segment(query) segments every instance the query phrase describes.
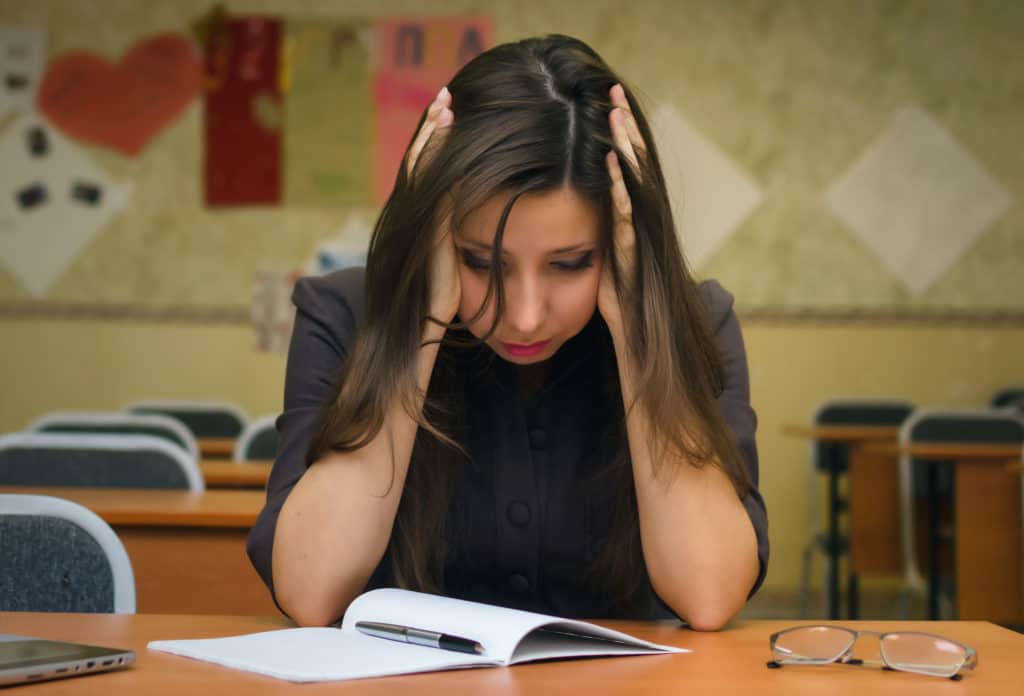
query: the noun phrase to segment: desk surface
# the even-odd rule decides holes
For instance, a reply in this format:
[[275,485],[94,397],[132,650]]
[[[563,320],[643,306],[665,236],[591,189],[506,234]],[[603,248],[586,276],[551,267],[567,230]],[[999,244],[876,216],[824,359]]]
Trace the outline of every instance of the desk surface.
[[916,458],[929,459],[976,460],[1021,460],[1024,444],[937,442],[896,443],[892,442],[873,442],[865,445],[866,450],[873,453],[888,454],[907,454]]
[[852,443],[868,441],[894,441],[898,439],[900,427],[896,426],[880,426],[822,425],[814,426],[791,424],[787,424],[782,427],[783,434],[794,437],[818,440],[825,442],[848,442]]
[[112,526],[250,528],[264,505],[264,492],[259,490],[208,490],[202,493],[169,490],[57,487],[15,487],[5,486],[0,488],[1,493],[21,493],[56,496],[76,502],[90,509]]
[[242,461],[226,459],[202,459],[199,464],[205,482],[208,487],[264,488],[270,473],[273,461],[267,460],[248,460]]
[[236,440],[233,438],[200,438],[196,441],[201,456],[206,457],[229,457],[233,456]]
[[[283,618],[162,615],[113,615],[0,613],[0,623],[6,632],[54,639],[73,640],[134,649],[139,657],[136,666],[126,671],[36,684],[31,691],[38,696],[102,693],[111,694],[248,694],[380,693],[451,694],[561,694],[569,691],[586,695],[625,694],[664,695],[725,693],[862,695],[909,694],[1014,694],[1020,687],[1019,657],[1024,651],[1024,636],[985,622],[848,622],[842,625],[871,630],[921,630],[940,634],[975,647],[979,655],[979,667],[960,682],[864,667],[837,665],[767,669],[769,635],[795,622],[765,621],[739,622],[728,630],[717,633],[696,633],[672,623],[613,621],[597,622],[651,641],[693,649],[693,654],[576,660],[318,684],[293,684],[145,649],[148,640],[219,637],[289,627]],[[864,636],[855,651],[860,658],[877,656],[877,640]]]

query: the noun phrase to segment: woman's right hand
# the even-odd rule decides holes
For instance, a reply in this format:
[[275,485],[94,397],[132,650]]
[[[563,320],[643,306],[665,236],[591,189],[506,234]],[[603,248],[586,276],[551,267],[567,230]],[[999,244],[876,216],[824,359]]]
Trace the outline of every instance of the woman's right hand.
[[[451,207],[446,200],[439,208],[439,217],[435,230],[430,272],[430,316],[444,322],[451,322],[457,313],[461,298],[461,293],[455,247],[450,225]],[[431,105],[421,128],[409,149],[406,159],[407,175],[412,179],[422,156],[425,162],[443,143],[454,120],[451,104],[451,95],[445,86],[440,91]]]

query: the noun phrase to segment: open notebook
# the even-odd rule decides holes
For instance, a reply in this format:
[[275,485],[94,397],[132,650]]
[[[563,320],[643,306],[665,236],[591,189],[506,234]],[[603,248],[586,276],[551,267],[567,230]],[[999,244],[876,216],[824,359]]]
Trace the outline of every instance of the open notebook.
[[[340,680],[474,667],[492,667],[553,658],[641,655],[688,652],[678,648],[654,644],[589,623],[398,589],[379,589],[361,595],[350,606],[340,627],[287,629],[216,639],[153,641],[148,648],[296,682]],[[484,653],[475,655],[393,641],[360,633],[354,624],[365,621],[396,624],[465,637],[480,642]]]

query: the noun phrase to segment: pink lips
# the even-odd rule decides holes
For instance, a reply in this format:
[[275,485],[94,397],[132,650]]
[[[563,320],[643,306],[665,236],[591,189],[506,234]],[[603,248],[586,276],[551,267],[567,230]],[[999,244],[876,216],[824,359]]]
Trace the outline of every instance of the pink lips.
[[529,357],[541,353],[549,341],[543,341],[525,345],[519,344],[502,343],[504,349],[511,355],[518,357]]

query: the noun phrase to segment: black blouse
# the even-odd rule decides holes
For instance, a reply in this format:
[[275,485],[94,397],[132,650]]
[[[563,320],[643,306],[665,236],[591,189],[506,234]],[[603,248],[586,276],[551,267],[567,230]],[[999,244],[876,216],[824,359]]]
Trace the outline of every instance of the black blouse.
[[[486,346],[441,351],[435,369],[465,369],[471,378],[464,380],[468,401],[466,443],[470,461],[459,469],[452,491],[444,538],[443,581],[445,595],[569,617],[616,617],[653,618],[673,616],[643,577],[641,599],[626,610],[584,576],[608,535],[613,496],[605,469],[609,458],[625,442],[610,442],[608,424],[623,418],[617,375],[607,378],[611,348],[605,324],[596,313],[590,323],[554,355],[550,379],[529,398],[518,391],[515,366],[499,358]],[[292,295],[297,311],[288,359],[283,412],[277,420],[278,454],[267,485],[267,502],[248,538],[248,553],[257,571],[273,593],[271,556],[276,523],[282,504],[307,467],[305,457],[319,413],[354,342],[363,307],[364,269],[347,269],[324,276],[300,279]],[[718,401],[748,467],[751,487],[743,502],[756,532],[760,570],[751,595],[765,578],[769,552],[766,509],[758,488],[758,462],[755,440],[756,416],[750,405],[748,372],[744,346],[731,295],[713,280],[701,284],[701,291],[726,369],[726,385]],[[365,589],[394,585],[387,554]],[[342,532],[337,543],[347,543]]]

